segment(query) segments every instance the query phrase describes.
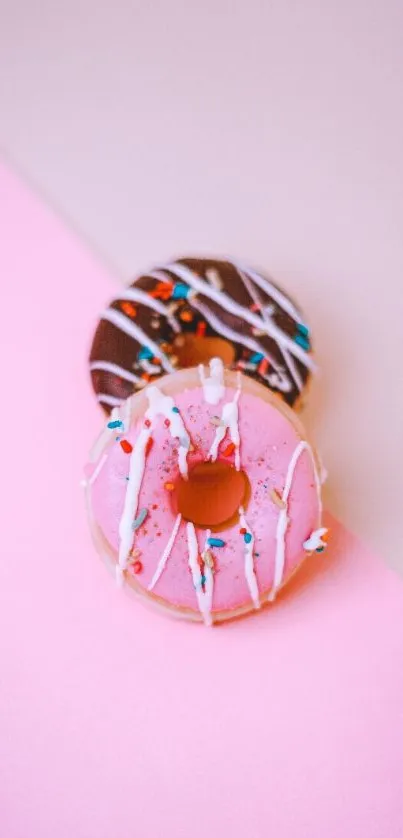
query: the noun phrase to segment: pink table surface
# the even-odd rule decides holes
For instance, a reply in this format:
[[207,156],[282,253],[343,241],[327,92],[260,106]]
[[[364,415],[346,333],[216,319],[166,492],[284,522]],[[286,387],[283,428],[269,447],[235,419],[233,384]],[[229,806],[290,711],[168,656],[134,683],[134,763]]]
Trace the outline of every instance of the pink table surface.
[[310,561],[273,608],[251,619],[213,630],[172,621],[142,607],[117,590],[94,554],[87,529],[80,486],[81,466],[102,419],[86,378],[85,358],[96,314],[112,290],[112,279],[55,216],[6,170],[0,170],[0,263],[3,294],[1,343],[3,408],[1,417],[2,541],[0,572],[0,834],[5,838],[189,838],[230,836],[256,838],[400,838],[403,832],[403,586],[398,578],[329,516],[333,537],[329,552]]

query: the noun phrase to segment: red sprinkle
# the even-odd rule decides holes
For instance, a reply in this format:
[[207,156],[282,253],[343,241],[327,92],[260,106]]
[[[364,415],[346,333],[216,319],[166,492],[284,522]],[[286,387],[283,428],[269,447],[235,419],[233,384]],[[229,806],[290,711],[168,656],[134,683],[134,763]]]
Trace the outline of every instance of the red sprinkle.
[[145,454],[148,455],[154,443],[154,441],[152,437],[150,437],[147,442],[145,450]]
[[197,337],[204,337],[206,332],[206,326],[207,326],[206,322],[202,321],[200,321],[197,326],[196,333]]
[[245,535],[247,533],[247,529],[244,527],[240,529],[240,534]]
[[121,308],[124,313],[131,317],[135,317],[137,313],[137,311],[135,307],[132,303],[125,301],[121,303]]
[[258,373],[263,376],[266,373],[269,366],[269,363],[266,357],[260,362],[258,369]]
[[135,574],[139,574],[143,569],[143,567],[142,563],[138,560],[137,560],[133,563],[132,568],[132,569]]
[[254,312],[259,311],[261,310],[261,306],[256,303],[255,303],[250,306],[250,310]]
[[120,444],[124,452],[128,454],[132,452],[133,448],[133,446],[127,440],[123,439],[124,440],[120,440]]
[[160,298],[164,300],[168,300],[171,296],[173,288],[172,283],[168,282],[159,282],[156,287],[156,288],[149,292],[150,296],[157,299]]
[[151,425],[151,421],[147,418],[144,423],[145,425],[145,427],[149,428]]
[[169,419],[167,417],[164,421],[164,425],[167,427],[169,427],[171,423]]
[[228,445],[224,451],[223,454],[228,457],[231,456],[235,449],[235,444],[232,442],[228,444]]

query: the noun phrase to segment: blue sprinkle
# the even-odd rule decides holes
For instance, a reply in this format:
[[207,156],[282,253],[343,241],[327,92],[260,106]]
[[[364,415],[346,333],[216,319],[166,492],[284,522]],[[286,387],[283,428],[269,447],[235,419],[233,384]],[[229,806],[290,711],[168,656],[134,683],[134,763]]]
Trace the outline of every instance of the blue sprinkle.
[[144,509],[141,509],[136,519],[133,521],[132,526],[132,530],[135,531],[141,526],[147,516],[148,512],[147,508],[142,508]]
[[207,541],[208,545],[214,547],[224,547],[225,545],[225,541],[222,541],[224,540],[218,538],[210,537]]
[[306,337],[308,337],[310,332],[309,333],[309,328],[305,325],[301,323],[300,322],[297,326],[298,332],[302,335]]
[[114,428],[122,427],[123,429],[123,422],[120,420],[116,420],[108,422],[107,427],[110,429],[116,429]]
[[300,334],[297,334],[294,338],[295,343],[296,343],[306,350],[309,350],[310,346],[309,342],[306,337]]
[[174,299],[187,299],[190,289],[186,284],[182,283],[177,283],[174,287],[171,297]]
[[152,350],[145,346],[143,346],[139,351],[137,356],[139,360],[148,359],[154,358],[154,354]]
[[325,546],[321,546],[317,548],[316,551],[317,552],[323,552],[325,548],[323,547]]
[[250,356],[249,360],[252,364],[253,363],[259,364],[262,359],[263,361],[264,357],[261,353],[254,353]]
[[251,533],[248,532],[244,534],[244,540],[246,544],[248,544],[252,541],[252,537]]
[[260,557],[260,553],[257,553],[256,551],[255,556],[256,557]]
[[179,413],[179,410],[176,406],[172,408],[172,411],[175,413]]
[[115,441],[118,442],[122,439],[122,437],[117,435],[115,438]]
[[202,586],[205,585],[207,580],[206,581],[206,577],[207,576],[203,575],[201,577],[201,584]]

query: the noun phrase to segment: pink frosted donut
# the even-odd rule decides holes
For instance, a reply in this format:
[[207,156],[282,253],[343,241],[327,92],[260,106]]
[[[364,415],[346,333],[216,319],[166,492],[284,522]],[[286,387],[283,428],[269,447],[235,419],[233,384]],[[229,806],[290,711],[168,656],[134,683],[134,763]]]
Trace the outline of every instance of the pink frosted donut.
[[321,495],[316,457],[306,439],[300,422],[293,411],[262,385],[238,373],[224,372],[220,359],[212,359],[209,368],[186,370],[169,375],[127,400],[120,408],[115,408],[92,451],[86,470],[85,489],[92,533],[99,552],[113,570],[119,583],[125,583],[139,594],[174,614],[209,624],[241,615],[275,599],[276,593],[310,552],[324,550],[326,530],[321,526]]

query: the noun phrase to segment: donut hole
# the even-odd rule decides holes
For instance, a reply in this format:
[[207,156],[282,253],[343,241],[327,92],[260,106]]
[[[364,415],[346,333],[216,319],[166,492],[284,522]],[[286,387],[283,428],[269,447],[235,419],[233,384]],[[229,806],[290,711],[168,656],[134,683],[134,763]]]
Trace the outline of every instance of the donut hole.
[[221,359],[224,365],[229,367],[233,362],[235,358],[235,347],[228,341],[219,337],[201,337],[191,334],[181,334],[176,337],[173,344],[174,352],[178,360],[178,366],[182,368],[190,368],[202,363],[207,363],[213,358],[217,357]]
[[214,531],[220,531],[234,525],[238,519],[240,506],[246,508],[251,494],[249,479],[244,471],[238,471],[227,462],[219,461],[215,462],[202,462],[194,465],[190,471],[187,480],[179,477],[173,499],[176,514],[180,513],[185,521],[191,522],[196,526]]

